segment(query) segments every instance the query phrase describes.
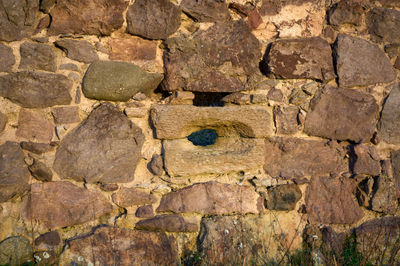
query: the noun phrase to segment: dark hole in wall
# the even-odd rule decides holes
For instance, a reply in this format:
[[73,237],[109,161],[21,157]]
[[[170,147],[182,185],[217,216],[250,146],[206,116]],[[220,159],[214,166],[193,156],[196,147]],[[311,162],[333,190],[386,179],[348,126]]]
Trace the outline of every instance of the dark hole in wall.
[[195,97],[193,101],[193,105],[198,106],[224,106],[224,103],[222,102],[222,98],[231,93],[206,92],[195,92],[194,91]]
[[212,129],[201,129],[201,130],[194,132],[187,137],[189,141],[190,141],[194,144],[192,145],[201,146],[206,146],[213,145],[218,137],[218,135],[216,131]]

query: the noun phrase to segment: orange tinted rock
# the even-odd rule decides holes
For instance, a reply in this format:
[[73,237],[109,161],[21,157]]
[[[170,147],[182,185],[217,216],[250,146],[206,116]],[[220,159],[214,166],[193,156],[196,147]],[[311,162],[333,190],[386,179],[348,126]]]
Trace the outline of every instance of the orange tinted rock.
[[136,37],[131,37],[129,38],[115,38],[111,39],[109,44],[110,46],[110,54],[109,56],[111,60],[129,61],[142,60],[152,60],[156,59],[157,44],[156,42]]

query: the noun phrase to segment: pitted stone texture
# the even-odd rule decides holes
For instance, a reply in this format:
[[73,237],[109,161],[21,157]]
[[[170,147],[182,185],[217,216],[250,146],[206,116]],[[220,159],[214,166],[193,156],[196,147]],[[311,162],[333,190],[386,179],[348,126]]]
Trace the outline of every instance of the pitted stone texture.
[[41,108],[50,107],[56,105],[68,105],[71,101],[71,97],[69,91],[72,86],[72,82],[65,76],[58,74],[53,74],[34,72],[27,72],[19,72],[0,77],[0,95],[26,108]]
[[79,187],[67,181],[55,181],[57,182],[37,183],[31,184],[31,190],[30,194],[25,200],[24,205],[21,211],[25,221],[38,221],[44,228],[55,229],[80,224],[97,219],[99,217],[112,211],[113,207],[101,193],[97,191],[93,191]]
[[179,28],[181,21],[180,16],[181,12],[180,8],[168,0],[137,0],[128,9],[127,16],[127,32],[133,35],[137,35],[149,39],[165,39]]
[[181,5],[183,11],[196,21],[201,22],[220,22],[230,20],[230,16],[228,6],[225,0],[220,1],[210,0],[182,0]]
[[352,180],[341,178],[319,177],[312,177],[311,182],[306,193],[306,209],[310,222],[318,224],[318,223],[327,224],[352,224],[357,222],[364,216],[363,212],[353,198],[352,192],[355,186],[352,182]]
[[396,150],[391,153],[391,159],[393,174],[395,186],[397,190],[398,195],[400,195],[400,150]]
[[400,144],[400,84],[393,85],[393,87],[389,95],[384,102],[383,108],[378,126],[379,131],[379,135],[382,140],[389,143],[396,144]]
[[207,146],[195,146],[190,141],[185,139],[171,140],[166,140],[163,142],[164,154],[164,163],[165,169],[169,176],[179,176],[183,177],[199,175],[214,174],[219,174],[235,172],[258,169],[261,169],[264,162],[264,139],[238,138],[218,138],[215,144]]
[[26,1],[16,0],[2,0],[0,3],[0,41],[16,41],[20,40],[24,37],[28,37],[32,33],[39,7],[39,0],[30,0]]
[[270,109],[262,107],[252,106],[237,106],[215,107],[197,107],[189,105],[154,105],[151,110],[151,118],[158,139],[172,139],[183,138],[196,131],[204,128],[216,130],[219,137],[235,136],[260,138],[272,135],[273,129],[273,123]]
[[52,178],[53,174],[51,170],[47,165],[40,161],[36,159],[34,159],[33,165],[29,166],[29,169],[33,177],[34,177],[38,180],[44,182],[48,182],[52,181]]
[[129,3],[124,0],[58,0],[54,8],[50,12],[52,20],[48,33],[49,35],[68,34],[105,35],[109,35],[123,25],[124,20],[123,13]]
[[296,106],[289,106],[285,107],[281,106],[276,106],[274,109],[274,116],[275,120],[276,132],[278,134],[293,134],[300,130],[300,124],[298,120],[299,113],[300,109]]
[[55,44],[61,48],[66,54],[67,57],[73,60],[74,60],[86,63],[91,63],[99,59],[99,58],[93,47],[89,42],[85,41],[76,40],[70,39],[62,39],[55,42]]
[[174,214],[169,215],[162,215],[158,216],[145,220],[140,221],[136,224],[135,228],[139,230],[153,231],[172,232],[195,232],[199,231],[198,222],[192,219],[187,219],[181,216]]
[[325,86],[322,91],[313,98],[310,104],[311,111],[308,112],[305,122],[304,130],[307,134],[311,135],[340,140],[351,140],[357,142],[366,142],[370,140],[375,130],[379,108],[373,96],[356,90],[337,88],[330,86]]
[[8,117],[4,114],[1,111],[0,113],[0,133],[3,132],[6,126],[8,121]]
[[229,184],[224,184],[212,181],[205,183],[199,183],[189,186],[177,191],[166,194],[162,197],[159,207],[157,208],[157,212],[192,213],[209,214],[213,214],[217,215],[237,213],[240,214],[253,213],[257,214],[260,210],[259,204],[259,195],[249,186],[245,186]]
[[18,144],[13,142],[7,142],[0,146],[0,202],[4,202],[8,200],[17,195],[20,195],[30,188],[28,184],[30,176],[26,165],[24,161],[24,155]]
[[337,143],[317,140],[307,140],[295,138],[282,138],[278,137],[267,143],[266,150],[266,159],[264,168],[267,173],[273,177],[293,178],[297,177],[334,174],[346,171],[347,169],[347,163],[344,159],[345,151]]
[[365,86],[380,83],[387,83],[393,81],[396,77],[396,73],[390,61],[379,47],[365,40],[347,35],[343,34],[339,34],[334,48],[334,52],[336,59],[336,66],[339,79],[339,83],[341,87]]
[[141,153],[141,148],[144,141],[144,136],[140,128],[134,124],[115,107],[109,103],[104,103],[93,111],[85,121],[72,131],[65,136],[57,150],[53,168],[59,174],[61,178],[70,178],[79,181],[85,181],[91,183],[102,182],[100,183],[128,182],[133,180],[134,176],[134,172]]
[[32,43],[25,42],[21,44],[20,49],[21,60],[20,62],[19,69],[36,70],[36,69],[54,72],[57,70],[56,59],[56,55],[52,46],[46,44]]
[[155,60],[157,52],[157,42],[143,39],[138,37],[125,37],[123,38],[116,38],[110,39],[109,46],[110,44],[110,51],[109,58],[112,60],[130,61],[141,60]]
[[18,128],[16,132],[16,136],[24,138],[33,141],[44,142],[49,143],[53,137],[54,129],[54,124],[53,124],[41,115],[24,109],[21,109],[19,113]]
[[29,262],[33,262],[33,251],[29,240],[24,237],[20,236],[12,236],[0,242],[0,265],[23,265]]
[[286,185],[281,185],[274,187],[268,189],[265,196],[264,203],[266,209],[273,210],[294,210],[297,202],[301,199],[302,193],[299,187],[295,184],[290,184]]
[[369,207],[374,211],[389,214],[395,215],[396,212],[399,208],[398,200],[400,193],[396,193],[395,185],[392,178],[385,176],[379,176],[374,178],[373,191],[369,191],[372,197],[369,201]]
[[127,101],[138,92],[142,92],[147,94],[156,89],[162,80],[164,75],[157,73],[149,73],[143,70],[139,67],[133,64],[125,62],[109,61],[98,61],[91,64],[86,73],[83,82],[83,92],[86,97],[99,100],[122,101]]
[[143,205],[155,203],[157,199],[154,195],[150,194],[147,193],[141,190],[136,188],[132,188],[122,187],[120,190],[112,195],[112,201],[119,206],[124,208],[135,205]]
[[138,208],[135,213],[135,216],[139,218],[153,218],[154,216],[154,211],[152,205],[146,205]]
[[346,0],[343,0],[333,6],[328,12],[329,24],[336,26],[339,26],[343,24],[350,24],[358,26],[360,26],[362,22],[363,11],[363,7],[359,3]]
[[306,78],[322,80],[330,80],[335,78],[331,48],[328,42],[318,37],[313,38],[284,40],[280,40],[272,43],[271,47],[267,56],[267,60],[269,71],[277,76],[281,78]]
[[177,90],[182,88],[189,91],[210,92],[234,92],[249,89],[252,85],[252,80],[261,75],[259,69],[259,62],[261,58],[260,45],[258,40],[251,32],[245,21],[240,20],[235,22],[217,23],[206,30],[196,32],[191,36],[182,35],[168,39],[166,45],[168,49],[164,57],[164,61],[166,77],[163,84],[165,90],[172,91]]
[[400,11],[392,9],[380,8],[375,8],[368,12],[366,20],[369,32],[375,41],[393,44],[400,44]]
[[0,57],[2,61],[1,65],[0,66],[0,72],[10,72],[12,68],[15,63],[15,57],[11,48],[5,45],[1,44],[0,45]]
[[355,174],[361,174],[374,176],[378,176],[381,171],[380,160],[379,155],[375,147],[376,146],[362,145],[358,145],[354,147],[354,152],[355,158],[353,162],[350,158],[350,166],[354,169],[350,169]]
[[[148,232],[112,227],[99,227],[94,230],[94,232],[86,236],[69,241],[69,246],[61,256],[61,264],[68,265],[80,263],[98,265],[174,265],[178,264],[178,249],[176,241],[173,236],[168,236],[164,233]],[[83,258],[83,262],[79,261],[78,258]]]
[[56,107],[52,108],[52,113],[54,120],[55,124],[68,124],[73,123],[80,122],[79,111],[79,107],[77,106],[66,106],[62,107]]

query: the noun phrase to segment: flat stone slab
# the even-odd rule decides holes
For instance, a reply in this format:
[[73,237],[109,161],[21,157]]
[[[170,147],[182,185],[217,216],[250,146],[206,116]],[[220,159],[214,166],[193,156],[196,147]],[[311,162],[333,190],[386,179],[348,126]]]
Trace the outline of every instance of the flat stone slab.
[[197,107],[189,105],[154,105],[151,110],[151,119],[156,132],[157,139],[174,139],[183,138],[196,131],[204,128],[216,130],[219,137],[230,136],[236,136],[261,138],[269,136],[273,134],[273,130],[272,111],[268,108],[256,106],[237,106],[215,107]]
[[236,138],[217,138],[215,144],[207,146],[195,146],[190,141],[185,139],[175,140],[166,140],[163,142],[164,154],[164,167],[169,176],[179,176],[183,177],[210,174],[218,174],[243,171],[248,170],[260,169],[264,163],[264,150],[265,144],[264,139]]
[[205,183],[198,183],[184,188],[180,190],[163,195],[159,207],[157,208],[157,212],[189,213],[212,214],[217,215],[238,213],[239,214],[253,213],[256,214],[260,212],[259,200],[259,196],[251,186],[245,186],[230,184],[225,184],[213,181]]
[[136,225],[135,228],[139,230],[155,231],[170,232],[195,232],[199,231],[198,221],[194,219],[185,218],[179,215],[173,214],[168,215],[161,215],[148,219],[139,221]]
[[378,124],[379,134],[380,138],[384,141],[388,143],[395,144],[400,144],[400,84],[395,84],[392,89],[389,95],[384,102],[383,108],[380,119]]

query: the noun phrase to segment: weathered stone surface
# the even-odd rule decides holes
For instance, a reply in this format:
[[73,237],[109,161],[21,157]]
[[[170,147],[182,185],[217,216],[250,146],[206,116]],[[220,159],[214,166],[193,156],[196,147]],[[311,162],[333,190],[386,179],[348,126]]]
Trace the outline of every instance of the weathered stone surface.
[[68,78],[63,75],[24,71],[15,73],[0,77],[0,95],[26,108],[42,108],[57,105],[69,104],[72,98],[69,93],[70,88],[72,87],[72,83]]
[[379,47],[365,40],[347,35],[343,34],[339,34],[334,48],[334,52],[336,59],[336,66],[339,79],[339,83],[341,87],[364,86],[379,83],[387,83],[393,81],[397,77],[390,61]]
[[54,72],[57,70],[56,59],[56,55],[54,51],[52,46],[46,44],[32,43],[25,42],[21,44],[20,49],[21,59],[19,69],[35,70],[36,69]]
[[396,0],[377,0],[385,7],[400,7],[400,2]]
[[150,194],[147,193],[141,190],[136,188],[132,188],[122,187],[120,190],[112,195],[112,201],[116,204],[121,207],[127,207],[135,205],[143,205],[155,203],[157,199],[154,195]]
[[6,45],[0,44],[0,57],[2,61],[2,63],[0,66],[0,72],[10,72],[12,68],[15,63],[15,57],[14,57],[12,49]]
[[71,178],[80,181],[85,181],[91,183],[102,182],[100,183],[128,182],[133,180],[136,167],[144,140],[144,136],[140,128],[135,125],[115,107],[109,103],[105,103],[94,109],[87,119],[76,128],[65,136],[57,150],[53,168],[62,178]]
[[129,117],[138,118],[142,118],[146,116],[148,111],[148,109],[147,108],[133,107],[128,107],[124,109],[124,114]]
[[352,197],[352,192],[355,186],[351,180],[341,178],[319,177],[312,177],[311,181],[306,193],[306,208],[309,219],[311,223],[334,224],[352,224],[360,220],[364,214]]
[[74,60],[86,63],[91,63],[99,59],[99,58],[93,47],[89,42],[85,41],[76,40],[70,39],[62,39],[55,42],[55,44],[59,47],[65,52],[67,57],[73,60]]
[[168,0],[154,0],[150,1],[146,0],[137,0],[128,9],[127,16],[127,32],[133,35],[136,35],[150,39],[165,39],[179,28],[181,22],[180,17],[181,12],[180,8],[172,3]]
[[[394,180],[395,186],[397,190],[397,193],[400,195],[400,150],[396,150],[391,153],[391,161],[393,173]],[[400,198],[400,196],[398,197]]]
[[199,227],[197,221],[192,221],[176,214],[170,215],[162,215],[152,218],[145,220],[140,221],[136,224],[135,228],[141,230],[153,231],[172,232],[195,232],[199,231]]
[[41,0],[40,3],[40,7],[39,5],[40,10],[44,12],[45,13],[49,13],[51,9],[52,8],[53,8],[56,2],[56,0]]
[[283,95],[281,90],[273,88],[274,89],[269,90],[268,95],[267,93],[267,97],[269,100],[278,101],[276,102],[281,102],[283,99]]
[[55,7],[49,12],[52,18],[52,22],[49,29],[48,34],[52,35],[65,34],[74,34],[101,35],[109,35],[115,30],[121,27],[124,21],[123,17],[123,13],[129,3],[124,0],[58,0]]
[[163,160],[161,156],[157,154],[154,154],[152,157],[152,158],[148,165],[148,170],[149,168],[150,172],[157,176],[161,176],[163,172]]
[[58,232],[56,231],[51,231],[46,233],[45,233],[37,238],[36,238],[34,242],[37,249],[53,249],[63,243]]
[[157,138],[162,139],[170,139],[183,138],[196,131],[204,128],[216,130],[219,137],[237,136],[248,137],[254,137],[259,138],[271,136],[273,128],[271,111],[267,108],[256,106],[228,106],[219,108],[213,107],[198,107],[186,105],[154,105],[151,110],[151,119],[155,129]]
[[184,188],[175,192],[168,193],[162,197],[159,207],[157,208],[157,212],[163,212],[170,211],[176,213],[190,213],[213,214],[217,215],[237,213],[241,214],[252,213],[259,213],[259,205],[258,207],[259,195],[249,186],[245,186],[219,183],[212,181],[205,183],[198,183]]
[[394,44],[400,44],[400,11],[392,9],[380,8],[375,8],[368,12],[366,19],[368,29],[371,36],[375,41]]
[[318,37],[311,38],[286,40],[281,40],[273,42],[265,60],[270,72],[281,78],[306,78],[322,80],[330,80],[335,78],[331,48],[328,42]]
[[48,167],[42,162],[36,159],[34,159],[33,165],[29,166],[29,169],[33,177],[34,177],[38,180],[43,182],[47,182],[52,181],[52,177],[53,175],[51,169]]
[[54,181],[56,182],[36,183],[32,183],[30,195],[25,200],[24,206],[21,211],[23,216],[26,221],[38,221],[44,228],[53,229],[80,224],[97,219],[99,217],[110,212],[114,208],[100,192],[81,188],[67,181]]
[[52,108],[52,113],[54,120],[55,124],[66,124],[80,122],[79,111],[79,110],[78,106],[65,106],[63,107],[56,107]]
[[171,96],[167,97],[165,102],[166,104],[175,105],[185,105],[183,104],[193,105],[193,101],[195,98],[195,94],[191,92],[187,91],[174,91]]
[[[51,22],[51,19],[49,15],[45,15],[45,16],[41,18],[34,32],[34,36],[35,35],[45,29],[48,28]],[[45,42],[48,40],[42,39],[34,39],[37,41],[41,42]],[[45,38],[47,37],[42,37]],[[42,40],[44,41],[41,41]]]
[[38,13],[39,5],[39,0],[30,0],[26,1],[14,0],[2,0],[0,3],[0,41],[16,41],[20,40],[24,37],[26,37],[32,32],[35,21],[36,15]]
[[143,39],[138,37],[127,37],[123,38],[114,38],[109,41],[110,49],[109,58],[112,60],[128,61],[143,60],[155,60],[157,51],[157,42]]
[[266,159],[264,168],[267,173],[273,177],[279,177],[290,178],[307,176],[328,175],[331,173],[338,173],[346,171],[347,167],[347,164],[344,160],[345,151],[335,142],[331,142],[312,140],[306,140],[294,138],[280,138],[278,137],[267,143],[266,150]]
[[294,210],[296,206],[296,203],[300,200],[302,196],[302,192],[296,184],[291,184],[287,185],[282,185],[268,189],[264,199],[264,205],[266,209],[275,210]]
[[354,90],[337,88],[329,86],[325,86],[323,90],[314,97],[310,104],[311,111],[308,112],[305,122],[304,130],[307,134],[317,136],[340,140],[351,140],[357,142],[366,142],[370,140],[375,130],[377,116],[379,109],[373,96]]
[[101,184],[100,188],[104,191],[109,192],[115,191],[119,189],[119,185],[117,184],[109,183],[107,184]]
[[16,132],[16,136],[20,137],[25,138],[32,141],[41,141],[49,143],[53,137],[54,129],[54,125],[40,114],[25,110],[26,109],[21,109],[19,113],[18,128]]
[[[398,240],[400,232],[400,217],[384,217],[368,221],[362,224],[354,230],[357,242],[357,247],[362,254],[368,256],[369,260],[377,264],[381,263],[387,265],[399,261],[400,257],[398,250]],[[392,261],[389,260],[393,257]]]
[[400,84],[395,84],[392,89],[389,95],[384,102],[383,108],[380,119],[378,125],[380,139],[384,141],[393,144],[400,144]]
[[83,92],[86,97],[100,100],[123,101],[127,101],[134,95],[139,92],[142,92],[147,94],[156,89],[162,80],[164,75],[157,73],[149,73],[143,70],[139,67],[133,64],[125,62],[107,61],[98,61],[91,64],[86,73],[83,82]]
[[168,50],[164,57],[164,62],[166,77],[163,84],[165,90],[172,91],[182,88],[189,91],[210,92],[232,92],[245,90],[251,88],[252,84],[251,80],[260,74],[259,67],[259,63],[261,56],[260,45],[257,39],[251,32],[247,25],[243,20],[224,23],[217,23],[206,30],[196,32],[191,36],[182,35],[168,39],[166,43]]
[[23,142],[20,143],[22,149],[32,152],[36,154],[40,154],[53,150],[55,146],[55,144],[51,143],[52,144],[44,143],[39,143],[23,141]]
[[373,191],[369,191],[372,196],[369,202],[369,208],[377,212],[381,212],[394,215],[399,208],[398,199],[400,195],[399,193],[396,193],[396,189],[392,178],[385,176],[379,176],[374,178]]
[[335,26],[339,26],[343,24],[350,24],[358,26],[360,26],[362,22],[363,9],[360,3],[344,0],[343,0],[333,6],[328,12],[329,23]]
[[380,174],[381,170],[379,154],[374,146],[360,145],[354,146],[354,159],[350,161],[350,166],[354,174],[362,174],[366,175],[377,176]]
[[14,236],[6,239],[0,242],[0,265],[22,265],[28,262],[33,262],[33,251],[31,246],[29,240],[24,237],[20,236]]
[[276,128],[276,133],[279,134],[293,134],[300,130],[300,126],[298,121],[299,109],[297,106],[289,106],[285,107],[281,106],[276,106],[274,109],[275,124]]
[[8,200],[17,195],[20,195],[26,191],[29,187],[28,183],[30,175],[26,165],[24,161],[24,155],[18,144],[13,142],[7,142],[0,146],[0,202],[4,202]]
[[135,216],[139,218],[152,218],[154,217],[154,213],[152,205],[146,205],[138,208],[135,213]]
[[180,5],[185,13],[187,13],[190,17],[199,22],[220,22],[230,20],[230,16],[228,6],[224,0],[220,1],[208,0],[183,0]]
[[241,93],[240,92],[237,92],[229,94],[220,100],[226,104],[232,104],[241,105],[250,104],[252,96],[253,95]]
[[264,139],[240,138],[218,138],[214,145],[202,146],[196,146],[187,139],[167,140],[163,141],[164,155],[164,167],[169,176],[179,176],[184,177],[198,175],[215,174],[219,174],[243,171],[262,168],[264,161]]
[[0,114],[0,134],[3,130],[4,131],[5,128],[8,121],[8,117],[4,114],[1,111]]
[[[79,263],[98,265],[176,265],[178,262],[178,249],[176,241],[173,236],[168,236],[164,233],[150,232],[145,232],[113,227],[101,227],[94,230],[94,232],[87,236],[69,241],[69,247],[62,255],[61,264],[67,265]],[[77,258],[83,258],[83,262],[77,260]]]

